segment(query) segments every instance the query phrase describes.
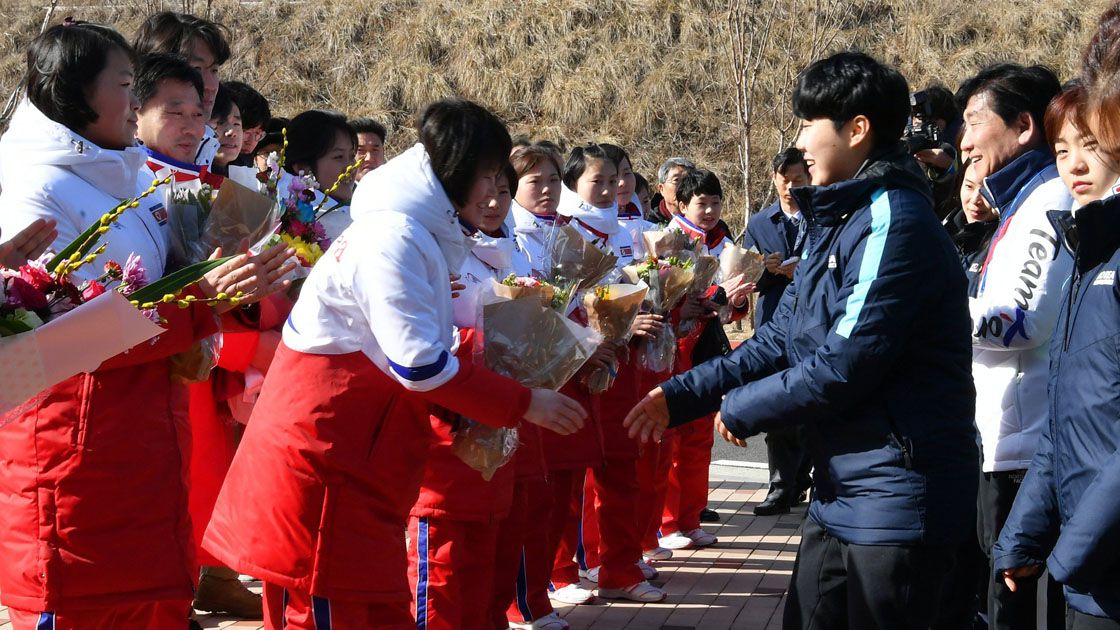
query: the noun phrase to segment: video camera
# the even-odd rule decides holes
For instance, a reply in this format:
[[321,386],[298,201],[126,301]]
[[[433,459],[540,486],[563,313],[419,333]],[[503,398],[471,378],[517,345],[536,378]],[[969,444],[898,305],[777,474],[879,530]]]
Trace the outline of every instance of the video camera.
[[922,150],[940,148],[942,130],[933,122],[932,105],[932,100],[926,89],[910,94],[911,117],[907,124],[903,138],[907,148],[907,152],[912,155]]

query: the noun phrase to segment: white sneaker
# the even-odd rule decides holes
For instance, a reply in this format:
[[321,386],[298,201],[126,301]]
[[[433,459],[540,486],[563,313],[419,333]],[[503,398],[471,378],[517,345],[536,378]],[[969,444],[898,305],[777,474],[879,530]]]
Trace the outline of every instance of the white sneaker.
[[646,562],[661,561],[666,561],[672,559],[673,555],[673,550],[658,546],[651,550],[643,552],[643,559]]
[[530,623],[514,622],[509,623],[510,628],[521,630],[569,630],[570,626],[566,621],[561,618],[558,613],[553,612]]
[[645,579],[648,580],[656,579],[659,575],[659,571],[643,560],[638,562],[637,565],[642,572]]
[[549,597],[565,604],[574,605],[579,605],[588,603],[595,595],[594,591],[584,588],[578,584],[571,584],[549,592]]
[[698,528],[685,533],[685,536],[690,539],[692,547],[704,547],[712,545],[718,542],[718,538],[714,535],[705,531],[701,528]]
[[693,540],[681,532],[674,532],[664,536],[659,539],[659,546],[671,550],[678,550],[685,549],[693,545]]
[[646,603],[651,603],[663,601],[667,596],[664,591],[652,585],[647,581],[643,581],[622,589],[610,589],[598,588],[598,595],[603,598],[612,599],[626,599],[637,602]]
[[580,569],[578,572],[579,577],[586,579],[593,583],[598,583],[598,579],[600,567],[593,567],[587,570]]

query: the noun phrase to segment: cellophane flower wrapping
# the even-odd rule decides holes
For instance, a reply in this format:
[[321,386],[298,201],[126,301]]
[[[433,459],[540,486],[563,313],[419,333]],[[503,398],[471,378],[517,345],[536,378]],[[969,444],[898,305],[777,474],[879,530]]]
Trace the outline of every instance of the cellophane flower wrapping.
[[694,255],[699,255],[703,243],[698,239],[692,238],[679,229],[669,228],[668,229],[644,231],[642,234],[647,256],[664,259],[670,256],[679,255],[683,252],[690,252]]
[[[753,246],[749,249],[741,247],[732,243],[727,243],[719,254],[719,273],[718,280],[722,282],[742,274],[746,283],[757,283],[765,270],[764,256]],[[726,323],[730,321],[732,306],[728,304],[720,308],[720,321]]]
[[[169,261],[167,269],[169,273],[206,259],[219,246],[227,254],[238,252],[244,242],[256,243],[268,237],[279,225],[279,211],[271,199],[226,178],[217,190],[197,180],[177,182],[172,179],[167,191],[167,203],[171,236]],[[190,383],[205,381],[216,364],[220,340],[215,335],[195,342],[190,350],[170,358],[172,376],[177,382]]]
[[626,266],[623,270],[624,275],[633,283],[644,281],[649,286],[648,299],[651,305],[650,311],[666,318],[666,324],[654,338],[645,337],[639,349],[639,364],[648,371],[658,373],[671,371],[675,358],[677,337],[668,319],[671,311],[686,294],[691,286],[694,278],[693,270],[695,259],[682,253],[663,259],[649,258],[638,264]]
[[594,243],[586,239],[572,225],[563,225],[553,230],[548,241],[547,277],[557,283],[563,284],[575,282],[577,292],[597,285],[616,271],[618,259],[614,254],[603,250]]
[[[566,318],[563,314],[568,304],[568,298],[557,300],[557,294],[570,294],[570,288],[566,290],[530,278],[508,279],[501,283],[495,281],[481,299],[481,343],[476,342],[475,360],[497,373],[511,378],[528,387],[557,390],[567,382],[593,354],[601,339],[598,333]],[[452,450],[465,462],[489,480],[499,467],[511,459],[517,445],[516,429],[490,427],[469,419],[463,419],[453,441]]]
[[[707,255],[698,255],[693,266],[694,277],[687,294],[691,296],[704,296],[716,280],[720,270],[718,258]],[[678,332],[682,335],[687,335],[695,326],[697,320],[689,320],[681,322]]]
[[[582,298],[582,304],[587,314],[589,327],[599,333],[603,341],[620,342],[629,340],[630,330],[641,308],[649,289],[643,282],[638,284],[614,284],[597,286],[585,292]],[[596,368],[586,377],[586,384],[591,394],[599,394],[607,391],[613,383],[618,367],[616,362],[609,368]]]

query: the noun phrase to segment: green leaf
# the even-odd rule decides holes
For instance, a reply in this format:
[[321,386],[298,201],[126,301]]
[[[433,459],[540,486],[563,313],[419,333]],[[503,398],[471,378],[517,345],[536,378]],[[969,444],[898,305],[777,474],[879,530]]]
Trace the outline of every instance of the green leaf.
[[[85,256],[94,245],[100,240],[100,236],[94,237],[97,231],[101,226],[101,217],[104,215],[99,215],[94,223],[90,226],[60,252],[51,259],[47,265],[48,272],[54,273],[55,269],[62,261],[72,257],[76,260]],[[129,200],[124,203],[130,203],[133,200]],[[85,247],[81,246],[85,243]],[[73,256],[76,252],[77,256]]]
[[0,337],[6,337],[30,331],[34,329],[26,323],[17,319],[4,318],[0,318]]
[[168,294],[177,294],[188,286],[198,281],[209,272],[235,257],[229,256],[217,259],[202,261],[183,268],[129,294],[127,298],[141,303],[158,301]]

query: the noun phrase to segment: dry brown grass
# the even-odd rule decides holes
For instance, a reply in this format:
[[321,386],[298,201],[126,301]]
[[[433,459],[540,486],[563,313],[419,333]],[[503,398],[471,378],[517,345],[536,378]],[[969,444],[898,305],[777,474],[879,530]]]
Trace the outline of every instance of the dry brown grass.
[[[572,143],[595,139],[618,141],[630,149],[640,172],[652,177],[659,161],[671,155],[689,155],[722,175],[729,190],[728,211],[741,217],[742,182],[737,152],[726,3],[712,0],[548,0],[436,2],[412,0],[236,3],[227,0],[201,1],[120,0],[78,8],[63,0],[54,21],[66,16],[111,23],[129,38],[141,20],[153,10],[189,8],[228,24],[235,35],[233,60],[223,69],[224,76],[249,81],[273,101],[275,113],[290,115],[309,107],[330,107],[354,115],[371,115],[386,121],[391,129],[390,150],[400,150],[416,137],[409,127],[416,112],[432,99],[459,94],[491,106],[508,121],[514,133]],[[915,88],[936,80],[953,87],[984,64],[998,60],[1048,63],[1065,79],[1075,74],[1080,52],[1106,3],[1101,0],[1022,0],[1015,2],[870,0],[859,3],[860,19],[847,22],[832,48],[858,47],[899,66]],[[788,86],[801,61],[796,52],[776,51],[765,66],[766,86],[760,97],[754,169],[764,175],[769,156],[779,148],[775,128],[788,113]],[[23,52],[43,20],[47,0],[4,0],[0,16],[6,25],[0,43],[0,89],[5,96],[16,84],[24,66]],[[776,19],[777,27],[797,32],[805,18],[786,11]],[[765,177],[756,177],[755,200],[765,194]]]

